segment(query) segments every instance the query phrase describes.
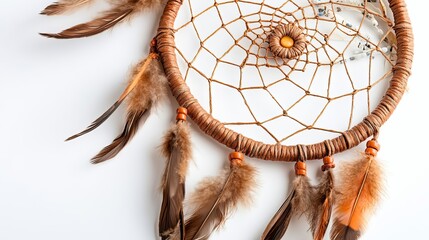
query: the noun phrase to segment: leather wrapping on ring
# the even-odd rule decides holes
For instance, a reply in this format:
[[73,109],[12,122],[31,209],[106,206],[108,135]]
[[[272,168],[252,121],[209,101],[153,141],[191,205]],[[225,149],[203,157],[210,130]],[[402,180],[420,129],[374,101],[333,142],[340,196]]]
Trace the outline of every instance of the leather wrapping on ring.
[[[174,24],[177,14],[182,4],[181,0],[169,0],[166,5],[158,28],[157,45],[172,93],[180,105],[188,109],[189,118],[193,120],[201,130],[222,144],[230,148],[243,153],[248,156],[265,160],[282,161],[297,161],[300,155],[298,145],[290,146],[275,144],[267,144],[242,136],[239,148],[236,140],[240,133],[227,128],[219,121],[205,111],[194,97],[184,80],[177,64],[175,49]],[[394,28],[397,38],[397,62],[393,69],[393,75],[386,93],[374,111],[361,122],[349,130],[344,132],[338,137],[328,140],[332,144],[330,154],[341,152],[356,146],[378,132],[379,128],[386,122],[400,101],[406,88],[408,79],[411,73],[414,46],[412,28],[406,6],[405,0],[389,0],[389,4],[394,17]],[[321,159],[329,154],[324,142],[314,144],[305,145],[307,160]]]

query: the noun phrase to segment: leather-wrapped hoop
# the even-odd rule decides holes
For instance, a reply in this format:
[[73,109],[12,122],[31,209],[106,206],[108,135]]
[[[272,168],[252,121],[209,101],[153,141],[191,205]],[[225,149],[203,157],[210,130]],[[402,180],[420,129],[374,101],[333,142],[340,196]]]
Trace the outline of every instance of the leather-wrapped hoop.
[[[157,38],[157,46],[170,86],[172,92],[180,106],[188,108],[188,115],[199,127],[203,131],[219,142],[230,148],[243,153],[247,156],[267,160],[296,162],[299,157],[298,146],[289,146],[277,144],[266,144],[243,136],[239,148],[236,140],[239,133],[227,128],[219,121],[205,111],[194,97],[184,80],[177,63],[175,50],[174,23],[179,10],[182,4],[181,0],[169,0],[166,5],[159,26]],[[393,13],[395,26],[394,27],[397,38],[397,61],[395,66],[393,66],[393,74],[390,85],[381,101],[372,113],[366,117],[363,121],[349,130],[344,132],[339,136],[330,140],[332,144],[331,155],[340,152],[356,146],[375,134],[374,129],[379,129],[387,120],[393,112],[404,94],[409,76],[410,76],[414,49],[412,28],[406,6],[405,0],[389,0],[390,9]],[[306,160],[322,159],[328,154],[324,142],[314,144],[306,145]]]

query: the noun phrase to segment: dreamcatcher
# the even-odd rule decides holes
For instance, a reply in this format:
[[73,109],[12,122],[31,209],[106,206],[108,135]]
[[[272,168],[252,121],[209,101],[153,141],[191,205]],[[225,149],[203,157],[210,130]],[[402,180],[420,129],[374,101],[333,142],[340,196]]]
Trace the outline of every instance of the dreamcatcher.
[[[180,106],[177,110],[176,124],[167,132],[162,147],[167,162],[162,180],[163,196],[159,224],[159,234],[162,239],[206,239],[225,222],[226,218],[237,205],[248,202],[254,183],[255,169],[244,161],[244,155],[266,160],[293,162],[296,176],[287,199],[268,224],[260,239],[281,239],[286,231],[292,216],[297,215],[307,219],[315,239],[323,239],[333,214],[333,225],[330,235],[331,239],[359,239],[367,219],[377,203],[381,187],[381,170],[376,157],[380,147],[377,141],[380,127],[389,117],[402,97],[410,72],[413,54],[413,38],[404,0],[289,0],[285,1],[269,0],[118,0],[112,2],[113,8],[92,21],[69,28],[57,34],[41,34],[53,38],[79,38],[97,34],[141,11],[166,5],[156,35],[152,41],[148,57],[135,66],[128,85],[118,100],[86,129],[67,140],[79,137],[97,128],[115,111],[122,102],[127,101],[127,118],[123,132],[92,159],[93,163],[99,163],[115,157],[131,139],[154,105],[166,95],[169,87]],[[184,213],[185,183],[188,162],[191,158],[191,148],[187,116],[204,132],[234,151],[229,156],[229,168],[218,177],[205,180],[190,198],[191,212],[187,218]],[[333,170],[335,166],[333,155],[356,146],[364,141],[368,141],[361,158],[342,165],[338,172],[338,181],[334,182]],[[48,15],[59,14],[89,4],[92,0],[63,0],[48,6],[42,13]],[[318,185],[312,186],[306,174],[306,160],[321,159],[323,175]],[[307,141],[310,135],[313,142]]]

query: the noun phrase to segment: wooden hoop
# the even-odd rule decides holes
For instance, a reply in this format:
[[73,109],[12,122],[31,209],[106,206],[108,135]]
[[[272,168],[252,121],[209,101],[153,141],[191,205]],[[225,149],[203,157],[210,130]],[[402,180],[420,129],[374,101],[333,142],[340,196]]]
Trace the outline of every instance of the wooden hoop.
[[[370,137],[378,134],[378,130],[388,119],[393,112],[403,96],[411,70],[414,46],[412,28],[406,6],[405,0],[389,0],[389,4],[394,16],[394,28],[397,38],[397,62],[393,69],[393,76],[390,85],[381,101],[373,112],[362,121],[351,129],[342,133],[341,136],[315,144],[305,145],[288,146],[277,144],[267,144],[245,137],[238,133],[225,127],[222,123],[205,111],[191,93],[182,76],[176,60],[174,31],[174,23],[178,12],[182,4],[182,0],[169,0],[164,10],[158,30],[157,39],[157,46],[170,86],[171,91],[177,100],[180,106],[187,108],[189,117],[198,125],[201,130],[219,142],[236,151],[242,152],[248,156],[265,160],[282,161],[312,160],[321,159],[326,156],[347,150],[356,146]],[[329,142],[330,149],[326,149],[326,142]],[[305,149],[305,153],[299,150],[300,146]]]

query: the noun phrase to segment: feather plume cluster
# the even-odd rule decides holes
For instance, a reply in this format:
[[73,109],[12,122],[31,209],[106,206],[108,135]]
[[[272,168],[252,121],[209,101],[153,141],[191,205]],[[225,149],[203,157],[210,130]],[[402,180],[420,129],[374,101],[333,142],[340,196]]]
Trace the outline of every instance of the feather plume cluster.
[[128,97],[127,117],[126,124],[123,131],[119,136],[115,138],[113,142],[100,151],[92,160],[93,163],[99,163],[115,157],[125,146],[137,131],[141,121],[145,121],[151,108],[156,104],[167,94],[167,81],[160,62],[152,57],[150,55],[146,60],[140,63],[135,69],[130,82],[126,90],[121,97],[120,101]]
[[140,122],[146,119],[149,111],[161,99],[167,94],[167,80],[161,64],[156,58],[156,54],[151,53],[148,58],[142,61],[135,67],[131,76],[129,84],[119,98],[109,109],[93,122],[83,131],[68,138],[66,141],[74,139],[90,132],[98,127],[111,116],[116,109],[120,106],[123,101],[127,99],[128,104],[126,124],[122,133],[109,145],[100,151],[92,160],[93,163],[99,163],[114,157],[120,152],[134,135],[138,129]]
[[[145,60],[139,63],[132,73],[132,77],[126,92],[123,92],[128,95],[123,97],[127,97],[128,104],[127,108],[128,112],[138,112],[143,110],[150,109],[153,105],[157,103],[167,95],[168,91],[167,87],[168,81],[165,75],[162,65],[155,54],[150,54],[150,56]],[[145,66],[147,62],[147,68]]]
[[336,240],[355,240],[359,238],[366,225],[367,219],[374,210],[380,198],[382,189],[381,185],[382,181],[381,180],[382,172],[379,164],[374,157],[366,154],[361,158],[354,162],[344,164],[342,171],[340,173],[340,178],[341,180],[337,189],[335,212],[334,210],[335,218],[331,233],[331,239]]
[[309,219],[312,205],[312,193],[313,189],[309,182],[308,176],[302,175],[297,175],[293,183],[293,190],[272,219],[267,226],[261,238],[263,240],[280,240],[285,233],[291,220],[292,216],[300,216],[304,215]]
[[168,239],[175,234],[181,237],[175,239],[184,239],[184,226],[183,203],[185,196],[185,179],[189,161],[191,158],[191,145],[189,128],[186,122],[179,120],[169,131],[165,137],[162,147],[162,151],[167,161],[162,181],[163,196],[163,200],[161,208],[159,223],[159,233],[163,240]]
[[[41,35],[51,38],[65,39],[87,37],[100,33],[114,26],[124,20],[141,11],[163,5],[167,0],[115,0],[112,8],[100,14],[100,16],[88,22],[76,25],[61,32],[52,34],[50,33],[41,33]],[[69,11],[92,1],[90,0],[62,0],[64,1],[57,2],[49,6],[42,11],[42,14],[51,15],[58,14]]]
[[205,179],[197,188],[195,193],[191,197],[190,204],[195,208],[193,213],[186,222],[185,228],[186,232],[185,239],[190,240],[198,239],[199,240],[204,240],[208,239],[212,232],[219,228],[238,204],[249,204],[251,201],[251,193],[255,186],[255,181],[254,177],[256,172],[254,168],[243,162],[239,164],[231,164],[230,170],[224,172],[221,176],[212,178]]

